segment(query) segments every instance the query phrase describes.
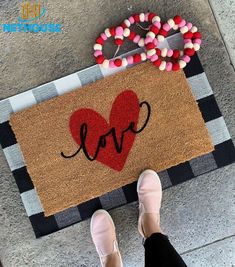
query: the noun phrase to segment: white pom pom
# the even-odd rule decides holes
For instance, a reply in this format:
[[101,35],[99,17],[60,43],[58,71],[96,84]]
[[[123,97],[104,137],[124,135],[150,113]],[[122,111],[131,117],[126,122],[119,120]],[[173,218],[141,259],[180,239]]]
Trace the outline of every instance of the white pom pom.
[[180,31],[182,34],[183,34],[187,32],[188,32],[188,28],[189,27],[185,26],[181,28]]
[[109,60],[105,59],[102,64],[102,67],[107,68],[109,68]]
[[149,37],[153,39],[155,38],[155,34],[151,31],[147,33],[146,36],[147,37]]
[[105,33],[108,38],[112,36],[111,35],[109,28],[105,29],[104,33]]
[[158,35],[157,38],[159,42],[163,42],[165,38],[163,35]]
[[172,29],[175,24],[174,20],[173,19],[169,19],[167,22]]
[[159,16],[154,16],[152,20],[152,23],[156,22],[160,22],[161,20]]
[[195,46],[191,43],[187,43],[184,45],[184,49],[189,48],[193,48]]
[[191,29],[191,32],[194,33],[198,31],[197,27],[195,26],[194,25]]
[[176,24],[172,27],[173,29],[174,30],[178,30],[179,26]]
[[161,51],[161,55],[162,57],[166,57],[168,49],[167,48],[163,48]]
[[152,49],[147,51],[147,55],[151,57],[152,56],[156,53],[155,49]]
[[95,44],[94,46],[94,50],[102,50],[102,45],[98,44]]
[[198,43],[194,43],[194,45],[193,46],[195,51],[198,51],[200,49],[200,45]]
[[179,65],[182,70],[186,65],[186,62],[182,60],[179,60]]
[[123,36],[119,36],[115,35],[114,37],[115,39],[119,39],[123,40],[125,38]]
[[165,70],[166,66],[166,61],[162,61],[159,67],[159,71],[160,69],[161,71]]
[[144,13],[140,13],[139,18],[140,18],[140,22],[144,22],[145,20],[145,14]]
[[129,28],[125,28],[123,32],[124,37],[128,37],[130,34],[130,29]]
[[144,61],[147,59],[146,53],[143,52],[139,55],[141,56],[141,60]]
[[141,38],[138,43],[138,44],[140,47],[144,47],[145,43],[145,39],[143,38]]
[[127,60],[128,59],[124,58],[122,60],[122,66],[126,67],[128,64]]
[[127,19],[125,19],[124,22],[128,28],[129,26],[130,28],[131,24],[130,21]]

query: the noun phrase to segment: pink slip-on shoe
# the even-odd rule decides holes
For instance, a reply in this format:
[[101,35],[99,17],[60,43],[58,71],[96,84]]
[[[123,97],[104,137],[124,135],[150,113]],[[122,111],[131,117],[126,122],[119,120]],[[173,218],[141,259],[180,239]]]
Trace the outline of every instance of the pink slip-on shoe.
[[120,260],[120,264],[118,264],[118,266],[123,267],[122,260],[118,246],[115,230],[115,226],[111,217],[107,211],[103,210],[97,210],[93,215],[91,219],[91,223],[90,228],[92,239],[94,243],[100,259],[101,265],[103,267],[105,266],[105,262],[108,256],[116,253]]
[[143,230],[142,223],[142,218],[145,213],[154,213],[158,216],[160,221],[160,211],[162,196],[162,189],[161,182],[158,175],[155,171],[151,170],[145,170],[140,174],[137,185],[137,191],[139,199],[139,213],[138,226],[138,230],[143,237],[143,238],[147,238],[146,237]]

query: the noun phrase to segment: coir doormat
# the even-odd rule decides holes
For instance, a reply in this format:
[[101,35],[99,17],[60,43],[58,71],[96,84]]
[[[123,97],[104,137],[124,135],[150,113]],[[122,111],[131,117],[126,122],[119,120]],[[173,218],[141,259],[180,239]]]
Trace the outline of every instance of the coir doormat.
[[[103,77],[110,74],[109,70],[105,70],[96,65],[87,69],[45,85],[26,92],[22,94],[14,96],[0,102],[0,136],[1,144],[11,170],[14,176],[20,191],[21,197],[37,237],[53,232],[87,218],[91,216],[94,211],[99,208],[110,209],[137,200],[136,187],[136,182],[129,184],[104,195],[50,216],[46,218],[36,191],[27,170],[21,151],[8,121],[10,114],[18,111],[73,89]],[[196,99],[206,125],[216,150],[211,153],[207,154],[170,168],[159,173],[164,188],[171,186],[195,177],[201,174],[229,164],[235,161],[235,154],[234,147],[222,116],[214,98],[213,93],[196,54],[190,64],[186,67],[185,72],[188,82]],[[167,43],[173,48],[177,48],[177,35],[167,39]]]
[[165,73],[159,70],[150,62],[146,62],[111,76],[59,97],[47,101],[13,115],[10,120],[11,125],[24,156],[28,172],[36,188],[46,216],[51,215],[112,191],[135,181],[141,171],[147,168],[161,171],[196,157],[209,153],[214,149],[209,134],[185,77],[183,71]]

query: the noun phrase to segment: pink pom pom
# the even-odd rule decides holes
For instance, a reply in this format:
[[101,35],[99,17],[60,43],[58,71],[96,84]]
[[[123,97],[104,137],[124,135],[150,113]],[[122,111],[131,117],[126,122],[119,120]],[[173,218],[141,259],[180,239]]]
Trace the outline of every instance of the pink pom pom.
[[173,66],[172,62],[167,62],[166,64],[166,68],[165,68],[167,71],[171,71],[172,70],[172,66]]
[[97,57],[100,55],[102,55],[102,51],[101,50],[97,50],[94,52],[94,56]]
[[107,40],[107,37],[105,33],[101,33],[101,37],[103,40]]
[[186,21],[183,19],[182,19],[178,26],[181,28],[182,27],[186,25]]
[[187,43],[191,43],[193,41],[190,39],[184,39],[184,43],[186,44]]
[[134,43],[138,43],[141,37],[138,35],[136,35],[133,40]]
[[110,60],[109,63],[109,67],[111,68],[115,68],[116,67],[113,60]]
[[151,37],[149,37],[149,36],[145,38],[145,45],[152,42],[153,41]]
[[118,36],[122,36],[123,34],[123,28],[120,26],[119,25],[116,29],[116,35]]
[[167,53],[167,57],[171,57],[173,54],[173,50],[172,49],[168,49]]
[[127,56],[127,61],[129,65],[133,64],[133,56]]
[[148,19],[149,13],[146,13],[145,16],[145,20],[147,23]]
[[159,42],[158,41],[157,39],[154,39],[153,42],[155,46],[157,46]]
[[132,15],[131,17],[128,18],[130,19],[128,19],[132,25],[135,21]]
[[196,43],[200,45],[202,41],[200,40],[202,39],[195,39],[194,38],[193,43]]
[[184,55],[182,59],[184,61],[187,63],[191,62],[190,61],[190,57],[186,55]]
[[154,22],[153,25],[157,27],[159,30],[161,27],[161,23],[158,21]]
[[192,23],[189,22],[185,25],[189,28],[188,29],[189,31],[192,27],[193,26]]
[[156,54],[152,56],[151,55],[150,59],[153,63],[155,61],[159,58],[158,57]]
[[163,29],[168,32],[170,29],[170,25],[167,23],[166,23],[163,25]]

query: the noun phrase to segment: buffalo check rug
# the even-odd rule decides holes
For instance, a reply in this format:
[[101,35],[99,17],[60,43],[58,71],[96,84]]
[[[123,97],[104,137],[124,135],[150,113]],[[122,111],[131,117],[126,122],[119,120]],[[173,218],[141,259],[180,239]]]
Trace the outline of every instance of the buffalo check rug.
[[[9,165],[19,189],[22,200],[36,236],[37,237],[49,234],[88,218],[92,215],[95,210],[102,208],[108,210],[137,200],[136,186],[136,182],[127,185],[123,187],[81,204],[50,216],[45,217],[44,212],[35,188],[27,171],[22,153],[9,123],[9,119],[11,114],[22,110],[57,96],[73,90],[77,88],[112,74],[117,71],[121,71],[125,68],[113,69],[104,69],[98,65],[95,65],[86,69],[25,92],[0,101],[0,142]],[[160,172],[159,175],[164,189],[196,177],[200,175],[235,162],[235,149],[223,117],[216,102],[211,88],[197,55],[195,55],[184,70],[185,75],[201,112],[215,148],[213,152],[196,158],[168,169]],[[182,42],[180,34],[176,34],[167,38],[162,45],[175,49],[180,47]]]

